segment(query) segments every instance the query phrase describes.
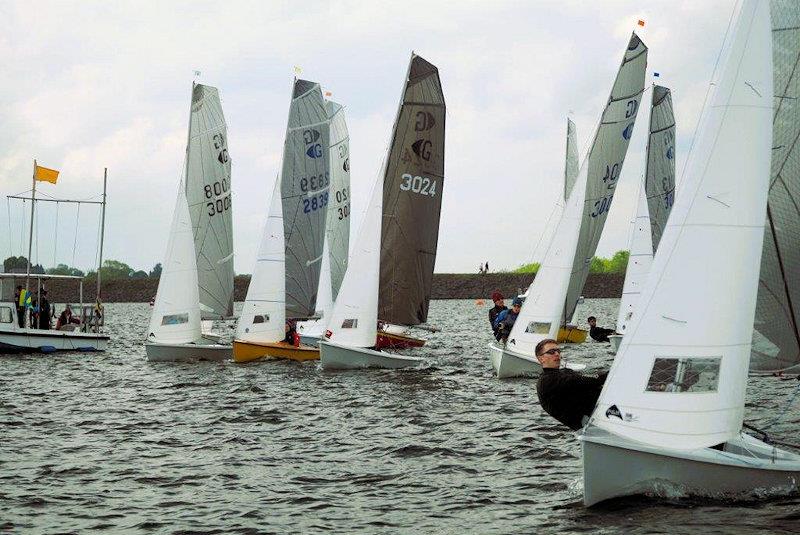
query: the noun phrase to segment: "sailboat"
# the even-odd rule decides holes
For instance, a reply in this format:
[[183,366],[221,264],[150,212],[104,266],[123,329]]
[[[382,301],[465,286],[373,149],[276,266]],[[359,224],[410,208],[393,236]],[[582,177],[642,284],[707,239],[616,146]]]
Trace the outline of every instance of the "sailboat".
[[[556,228],[554,235],[505,346],[494,342],[489,345],[490,359],[498,378],[504,378],[538,374],[542,370],[535,355],[535,344],[546,338],[556,339],[562,327],[568,325],[574,313],[611,204],[634,127],[643,91],[648,49],[634,32],[628,43],[607,104],[603,112],[589,153],[580,169],[577,179]],[[568,367],[580,369],[585,366],[569,362]]]
[[320,343],[321,363],[327,369],[372,367],[393,368],[416,366],[422,363],[421,358],[376,351],[375,327],[379,318],[390,318],[405,326],[424,322],[427,316],[433,267],[438,237],[439,214],[444,177],[444,130],[445,106],[437,68],[417,54],[412,55],[387,157],[372,192],[370,202],[358,233],[352,256],[333,310],[325,337]]
[[800,228],[800,167],[796,163],[800,157],[800,86],[800,70],[796,67],[800,59],[800,7],[793,1],[772,1],[772,8],[774,88],[775,93],[773,127],[773,144],[770,187],[755,318],[750,368],[752,373],[800,373]]
[[675,123],[670,89],[665,87],[653,85],[650,114],[649,135],[646,153],[646,167],[643,184],[640,184],[635,217],[631,223],[631,233],[629,243],[629,256],[616,327],[617,334],[609,336],[612,350],[616,352],[629,322],[633,315],[636,302],[647,277],[653,258],[674,202],[675,192]]
[[437,68],[418,56],[413,55],[406,85],[400,104],[386,161],[386,172],[383,184],[383,214],[381,234],[380,284],[378,315],[380,322],[377,338],[377,348],[410,348],[424,346],[425,340],[410,335],[409,326],[431,331],[437,330],[424,325],[427,320],[438,241],[444,174],[445,125],[446,107]]
[[[319,358],[319,349],[301,344],[297,346],[284,342],[286,320],[314,318],[322,262],[324,255],[325,226],[330,196],[330,122],[319,83],[295,78],[288,120],[281,175],[276,183],[260,248],[241,317],[238,322],[233,347],[233,357],[236,362],[246,362],[265,357],[282,358],[301,361]],[[278,234],[283,251],[281,256],[275,252]],[[276,303],[285,308],[281,314],[275,311]],[[283,228],[279,233],[275,227],[279,219]],[[276,201],[281,210],[280,218],[276,212]]]
[[317,297],[317,318],[297,323],[297,329],[304,344],[315,345],[323,335],[335,300],[342,282],[347,267],[349,248],[350,220],[350,179],[349,138],[343,106],[327,99],[325,103],[330,121],[330,173],[331,179],[328,211],[325,232],[325,237]]
[[722,66],[709,105],[705,110],[681,191],[673,209],[634,314],[593,413],[582,433],[584,504],[591,505],[615,497],[651,491],[657,485],[680,489],[687,494],[718,496],[752,491],[757,488],[796,490],[800,481],[800,456],[743,433],[743,416],[767,202],[772,141],[773,92],[771,35],[769,1],[746,0],[742,3],[721,61]]
[[[221,336],[203,331],[203,321],[230,318],[233,314],[233,247],[231,210],[231,163],[227,148],[227,132],[218,92],[214,87],[193,83],[185,167],[185,181],[178,196],[165,259],[145,344],[148,360],[225,360],[230,358],[232,346],[218,343]],[[193,258],[191,262],[186,257],[190,252]],[[186,288],[191,281],[195,289]],[[189,234],[184,225],[189,222]],[[187,236],[192,239],[187,245]]]

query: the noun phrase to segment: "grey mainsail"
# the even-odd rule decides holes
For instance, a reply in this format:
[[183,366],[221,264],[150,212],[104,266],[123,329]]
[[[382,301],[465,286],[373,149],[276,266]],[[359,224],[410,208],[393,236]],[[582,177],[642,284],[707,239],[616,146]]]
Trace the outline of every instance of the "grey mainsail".
[[332,294],[332,299],[335,301],[347,267],[349,247],[350,221],[350,181],[349,136],[345,119],[344,108],[338,103],[331,101],[326,101],[326,106],[330,122],[330,172],[331,180],[326,232],[329,253]]
[[649,212],[653,252],[655,252],[667,222],[674,201],[675,191],[675,123],[670,89],[662,86],[654,85],[652,96],[645,180],[645,190]]
[[319,83],[297,79],[294,84],[289,114],[280,180],[285,240],[286,268],[286,318],[305,318],[314,316],[316,303],[324,241],[330,182],[330,132],[328,116]]
[[578,176],[579,170],[578,152],[576,128],[575,124],[569,117],[567,120],[567,133],[566,156],[565,168],[564,189],[564,201],[566,201],[571,193]]
[[769,196],[750,364],[751,371],[763,372],[784,370],[800,365],[800,5],[794,0],[772,0],[770,6],[772,19],[774,98],[773,143]]
[[589,272],[590,262],[596,251],[613,198],[633,131],[644,87],[648,49],[634,32],[628,45],[588,156],[586,194],[578,244],[573,263],[569,285],[566,297],[562,322],[566,323],[572,317]]
[[437,246],[444,177],[445,105],[438,69],[420,56],[412,54],[403,94],[394,126],[390,147],[385,164],[378,318],[394,324],[413,325],[426,322],[427,318]]
[[200,304],[203,319],[229,317],[233,316],[233,289],[234,277],[231,194],[231,161],[227,147],[227,132],[218,91],[215,87],[199,84],[193,84],[188,141],[187,145],[185,190],[193,229],[197,263]]

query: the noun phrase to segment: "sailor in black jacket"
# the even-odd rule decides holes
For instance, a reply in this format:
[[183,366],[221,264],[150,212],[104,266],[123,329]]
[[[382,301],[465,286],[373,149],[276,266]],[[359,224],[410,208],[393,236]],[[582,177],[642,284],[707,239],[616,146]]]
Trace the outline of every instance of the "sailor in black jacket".
[[535,351],[538,359],[544,370],[537,383],[537,393],[541,405],[548,414],[573,430],[579,430],[590,416],[597,402],[608,372],[596,377],[585,376],[572,370],[560,367],[560,355],[561,351],[556,341],[551,339],[546,339],[537,344]]

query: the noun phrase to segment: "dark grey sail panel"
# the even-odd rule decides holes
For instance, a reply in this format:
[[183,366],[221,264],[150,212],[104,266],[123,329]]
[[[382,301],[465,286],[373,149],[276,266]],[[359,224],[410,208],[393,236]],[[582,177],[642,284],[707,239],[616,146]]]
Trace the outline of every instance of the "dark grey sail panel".
[[217,88],[200,84],[193,84],[188,143],[187,142],[185,190],[194,233],[201,312],[203,318],[231,317],[233,313],[233,285],[234,279],[231,189],[231,161],[227,147],[227,129]]
[[583,165],[588,165],[586,192],[580,232],[565,303],[562,322],[566,323],[572,317],[589,272],[590,262],[596,251],[613,198],[633,131],[644,88],[648,49],[635,32],[630,39],[608,101],[603,113],[587,158]]
[[281,174],[281,194],[284,223],[286,266],[286,318],[306,318],[314,315],[321,268],[330,184],[329,123],[325,104],[319,84],[305,80],[296,80],[293,89],[293,97],[290,107]]
[[329,251],[332,297],[335,302],[347,268],[349,248],[351,198],[350,177],[349,136],[345,119],[344,108],[338,103],[331,101],[326,101],[330,123],[330,133],[331,145],[330,149],[331,185],[328,210],[328,216],[326,233]]
[[402,99],[396,119],[389,151],[385,165],[380,270],[379,319],[395,324],[412,325],[426,322],[427,318],[437,246],[444,177],[445,125],[445,103],[438,71],[435,66],[417,55],[412,55]]
[[770,4],[773,32],[774,119],[773,126],[773,145],[769,196],[752,346],[750,370],[763,372],[784,370],[800,364],[800,4],[793,0],[772,0]]
[[670,88],[654,85],[653,89],[651,107],[645,179],[645,189],[651,228],[652,248],[655,253],[666,225],[675,197],[675,122]]

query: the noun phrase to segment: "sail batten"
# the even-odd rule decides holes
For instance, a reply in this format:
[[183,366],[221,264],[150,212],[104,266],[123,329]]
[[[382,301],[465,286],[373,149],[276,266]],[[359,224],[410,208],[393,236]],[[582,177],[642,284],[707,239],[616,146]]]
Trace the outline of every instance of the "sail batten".
[[381,240],[379,319],[395,324],[412,325],[424,323],[427,319],[438,240],[442,193],[444,186],[445,103],[437,68],[419,56],[413,54],[393,129],[389,152],[384,166],[382,231]]

